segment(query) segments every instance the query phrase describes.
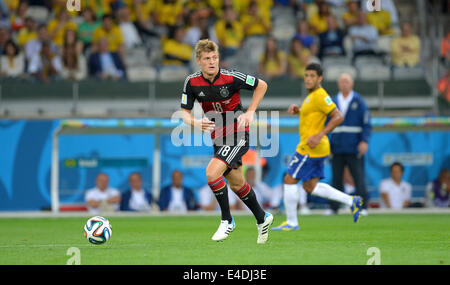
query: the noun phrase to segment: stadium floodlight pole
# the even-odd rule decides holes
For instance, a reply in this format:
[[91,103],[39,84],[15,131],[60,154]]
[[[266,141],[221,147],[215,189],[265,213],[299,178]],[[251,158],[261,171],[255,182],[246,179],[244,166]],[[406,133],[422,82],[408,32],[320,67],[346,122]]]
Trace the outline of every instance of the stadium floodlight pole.
[[53,133],[52,141],[53,147],[52,145],[51,170],[51,209],[54,214],[60,213],[59,212],[59,156],[59,141],[58,137],[60,132],[61,132],[62,128],[60,125]]

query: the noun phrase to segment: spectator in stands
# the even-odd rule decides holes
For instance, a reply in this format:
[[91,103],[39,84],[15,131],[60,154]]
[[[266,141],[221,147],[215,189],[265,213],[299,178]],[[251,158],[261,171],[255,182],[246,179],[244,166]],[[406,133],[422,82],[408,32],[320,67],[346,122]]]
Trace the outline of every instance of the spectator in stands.
[[109,46],[108,39],[105,37],[99,39],[97,45],[96,52],[92,53],[89,58],[88,64],[89,68],[89,74],[98,78],[106,80],[107,79],[117,80],[126,78],[126,71],[125,66],[120,56],[117,52],[111,52]]
[[163,65],[168,66],[187,66],[192,56],[193,50],[192,46],[183,42],[185,34],[184,27],[182,26],[177,26],[169,29],[169,33],[168,38],[162,38]]
[[37,38],[34,40],[29,41],[25,46],[25,58],[29,64],[33,57],[39,56],[42,46],[44,42],[49,42],[53,53],[57,53],[58,49],[56,45],[52,42],[51,43],[46,24],[42,24],[38,26],[37,34]]
[[265,52],[261,55],[259,63],[258,71],[265,79],[279,78],[285,75],[287,71],[287,60],[286,56],[284,52],[278,49],[276,39],[272,37],[268,37],[266,41]]
[[118,53],[124,62],[124,54],[125,50],[124,41],[123,35],[121,30],[114,22],[112,15],[106,13],[102,18],[102,25],[98,27],[94,30],[92,40],[92,44],[97,44],[101,38],[106,38],[109,45],[108,50],[112,53]]
[[402,179],[404,168],[402,164],[398,162],[394,162],[390,167],[391,177],[381,181],[379,188],[380,195],[382,199],[382,202],[386,208],[391,209],[400,209],[408,207],[410,203],[412,188],[411,184],[407,182]]
[[121,32],[123,36],[125,48],[128,50],[132,49],[143,44],[143,42],[134,23],[130,19],[130,11],[128,7],[123,3],[122,6],[118,8],[117,12],[119,25]]
[[25,20],[27,11],[29,6],[27,1],[20,1],[18,6],[14,13],[11,15],[10,19],[11,25],[10,23],[11,30],[12,32],[16,32],[18,31],[25,26]]
[[389,12],[384,10],[379,10],[381,11],[375,11],[367,13],[367,19],[368,23],[376,28],[380,36],[387,36],[392,35],[394,34],[394,30],[392,24],[392,23]]
[[[333,177],[333,187],[342,191],[345,189],[343,180],[345,167],[348,167],[353,178],[355,186],[356,195],[363,197],[363,202],[361,214],[367,215],[368,194],[365,183],[365,175],[364,166],[365,154],[367,153],[371,130],[370,119],[370,112],[365,101],[361,95],[353,89],[354,84],[352,76],[347,73],[342,73],[338,79],[338,94],[331,98],[344,116],[344,121],[329,135],[332,157],[331,162]],[[330,208],[334,214],[337,214],[339,209],[339,203],[333,202],[329,202]]]
[[193,192],[190,188],[183,186],[183,176],[180,170],[176,170],[172,172],[172,181],[171,185],[164,187],[161,191],[158,203],[161,211],[178,212],[184,212],[192,210],[197,210],[198,206]]
[[112,12],[111,5],[114,1],[108,0],[97,0],[93,1],[86,1],[87,5],[87,7],[83,7],[83,11],[85,9],[91,10],[96,18],[102,18],[104,15],[113,13]]
[[420,62],[420,58],[421,44],[420,40],[418,36],[412,33],[411,26],[409,22],[403,22],[401,25],[401,35],[393,39],[391,43],[391,52],[392,64],[396,67],[412,67],[417,66]]
[[346,29],[350,29],[349,28],[354,25],[357,25],[358,21],[358,17],[360,10],[359,4],[359,0],[351,0],[347,2],[347,7],[348,5],[347,11],[342,14],[342,19]]
[[4,52],[0,58],[0,73],[1,77],[7,77],[16,78],[21,76],[24,74],[24,70],[25,64],[23,55],[20,51],[19,47],[10,39],[6,44]]
[[314,35],[318,35],[324,32],[328,29],[328,24],[327,19],[331,14],[329,10],[329,6],[326,2],[322,1],[321,1],[317,4],[318,6],[318,12],[313,14],[309,20],[309,22],[310,32]]
[[81,23],[79,24],[78,29],[78,36],[82,42],[84,47],[82,52],[86,52],[87,49],[91,47],[93,38],[93,34],[96,29],[101,26],[101,24],[97,19],[95,14],[91,9],[87,8],[85,8],[82,12],[83,19]]
[[311,53],[309,49],[303,46],[302,42],[296,37],[294,37],[291,42],[290,46],[290,50],[287,58],[288,64],[288,72],[291,78],[303,78],[304,76],[305,70],[310,60]]
[[426,202],[426,206],[431,207],[448,208],[450,205],[450,170],[445,168],[440,171],[438,178],[428,183],[426,187],[426,196],[425,194]]
[[10,32],[8,28],[4,27],[0,27],[0,54],[3,54],[5,50],[6,44],[11,38]]
[[351,27],[348,33],[352,41],[354,54],[353,59],[359,56],[364,55],[377,55],[377,47],[378,33],[376,29],[371,25],[367,24],[367,16],[365,12],[360,11],[358,18],[358,24]]
[[141,174],[137,172],[134,172],[129,175],[129,183],[130,189],[125,192],[121,196],[121,200],[120,211],[150,211],[153,200],[151,193],[145,190],[142,186],[142,178]]
[[142,40],[146,42],[148,37],[161,37],[156,31],[154,31],[152,27],[151,16],[156,6],[155,1],[147,0],[144,1],[140,0],[134,0],[130,7],[131,11],[131,15],[130,18],[133,22]]
[[[211,188],[206,183],[206,185],[202,187],[199,191],[199,206],[202,210],[207,211],[219,211],[220,207],[218,203],[217,204],[217,199],[215,199],[214,194],[211,190]],[[228,185],[228,198],[229,202],[230,210],[235,210],[237,209],[238,201],[237,197],[234,193]]]
[[215,25],[215,30],[217,37],[218,42],[221,49],[220,53],[223,61],[227,62],[227,59],[235,55],[241,46],[244,39],[244,31],[241,23],[237,19],[237,15],[232,7],[226,7],[224,13],[224,18],[217,21]]
[[17,34],[17,42],[20,47],[23,48],[29,41],[34,40],[37,38],[37,29],[36,31],[37,26],[35,21],[30,17],[26,17],[25,20],[25,25],[22,29],[21,28]]
[[74,30],[69,29],[65,31],[62,49],[62,52],[64,52],[64,49],[68,46],[72,46],[74,47],[77,54],[82,54],[83,50],[83,45],[82,41],[78,38],[77,32]]
[[62,64],[61,57],[57,53],[52,50],[52,45],[50,41],[46,41],[42,43],[42,47],[40,53],[36,54],[32,57],[28,66],[28,73],[37,79],[43,82],[48,82],[59,79],[62,71]]
[[86,60],[83,54],[78,50],[76,44],[66,44],[63,46],[62,59],[62,65],[61,76],[63,79],[70,80],[78,81],[84,79],[87,75],[87,65]]
[[200,13],[194,11],[191,12],[189,17],[190,19],[190,27],[186,31],[184,39],[184,43],[188,44],[194,47],[199,40],[204,39],[209,39],[213,41],[218,44],[219,44],[216,34],[216,32],[213,26],[209,27],[209,19]]
[[3,27],[9,27],[10,25],[10,21],[9,16],[8,18],[9,11],[5,3],[4,4],[4,0],[0,0],[0,26]]
[[248,9],[248,13],[243,14],[241,17],[241,21],[245,37],[256,36],[264,36],[270,33],[272,29],[272,25],[271,21],[270,14],[266,13],[265,14],[256,1],[251,1]]
[[297,22],[297,32],[294,38],[298,38],[301,42],[303,46],[309,49],[312,55],[316,56],[318,53],[318,45],[316,39],[313,35],[310,34],[309,30],[309,25],[307,21],[303,19]]
[[104,212],[110,212],[119,210],[120,202],[121,198],[120,193],[117,189],[109,187],[109,178],[107,174],[103,173],[99,173],[97,176],[95,181],[96,187],[93,188],[86,191],[85,196],[85,201],[88,207],[88,211],[92,214],[98,214]]
[[183,24],[183,5],[181,0],[162,0],[157,2],[155,9],[153,12],[153,16],[154,24],[158,26],[172,26],[179,25]]
[[[388,12],[389,16],[390,19],[393,26],[398,26],[399,20],[399,18],[397,10],[393,0],[382,0],[381,3],[381,7],[382,11],[384,11]],[[363,11],[368,13],[368,6],[366,2],[367,1],[361,1],[361,7]]]
[[329,16],[327,19],[328,27],[327,31],[319,35],[320,48],[319,51],[319,59],[327,56],[341,56],[345,55],[345,51],[343,46],[343,42],[345,34],[339,27],[336,18],[333,16]]
[[48,31],[50,38],[55,45],[59,47],[63,46],[64,40],[64,36],[67,30],[71,29],[72,30],[77,31],[78,27],[77,24],[70,19],[70,15],[68,13],[66,9],[60,11],[58,17],[52,20],[48,23]]

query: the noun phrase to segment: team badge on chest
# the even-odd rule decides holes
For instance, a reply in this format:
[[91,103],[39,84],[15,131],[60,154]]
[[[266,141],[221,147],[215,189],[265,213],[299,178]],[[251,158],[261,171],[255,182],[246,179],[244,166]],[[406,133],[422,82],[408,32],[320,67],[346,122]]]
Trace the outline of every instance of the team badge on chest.
[[226,86],[222,86],[224,87],[220,87],[220,91],[219,91],[221,96],[225,98],[228,97],[229,93],[229,92]]

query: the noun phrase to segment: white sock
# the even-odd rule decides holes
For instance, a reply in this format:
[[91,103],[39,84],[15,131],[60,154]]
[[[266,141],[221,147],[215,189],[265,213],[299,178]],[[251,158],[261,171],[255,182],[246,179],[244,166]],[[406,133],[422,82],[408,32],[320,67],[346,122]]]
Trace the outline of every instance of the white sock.
[[341,191],[340,191],[325,183],[317,183],[317,185],[316,186],[311,194],[317,196],[331,200],[335,201],[340,202],[349,206],[353,205],[352,204],[353,197]]
[[287,219],[287,223],[292,226],[297,226],[298,224],[297,207],[299,200],[298,186],[295,184],[284,184],[284,193],[283,195],[286,213]]
[[299,188],[298,186],[299,198],[300,207],[305,206],[306,206],[307,202],[307,193],[303,188],[301,185]]

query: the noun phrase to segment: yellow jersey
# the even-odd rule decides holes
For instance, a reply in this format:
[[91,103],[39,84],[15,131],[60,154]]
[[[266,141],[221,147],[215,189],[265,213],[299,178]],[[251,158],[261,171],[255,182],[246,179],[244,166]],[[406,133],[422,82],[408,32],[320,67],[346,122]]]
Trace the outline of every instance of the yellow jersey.
[[314,148],[310,148],[307,144],[307,139],[312,136],[315,135],[324,129],[327,117],[336,107],[336,105],[326,91],[320,87],[309,94],[305,99],[300,107],[299,120],[299,127],[300,141],[297,147],[296,151],[302,155],[308,154],[311,157],[322,157],[330,155],[330,144],[327,136],[323,137],[318,145]]

